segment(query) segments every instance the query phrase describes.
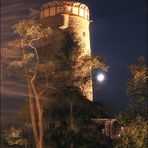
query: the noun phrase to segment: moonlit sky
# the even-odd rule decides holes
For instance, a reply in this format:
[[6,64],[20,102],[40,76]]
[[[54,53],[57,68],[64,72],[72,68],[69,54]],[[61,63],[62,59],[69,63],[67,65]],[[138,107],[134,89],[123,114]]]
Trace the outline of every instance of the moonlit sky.
[[[91,18],[92,22],[90,27],[91,39],[91,43],[92,51],[94,55],[101,55],[106,61],[106,63],[110,66],[110,70],[105,74],[105,81],[100,84],[100,89],[94,89],[94,101],[104,101],[108,105],[114,110],[119,110],[123,109],[127,106],[129,98],[125,94],[126,85],[127,81],[130,77],[130,74],[127,68],[128,65],[136,63],[138,57],[143,55],[146,59],[147,49],[147,29],[146,10],[147,12],[146,4],[146,0],[85,0],[78,2],[82,2],[88,5],[90,9]],[[39,6],[45,2],[49,2],[46,0],[1,0],[1,48],[7,48],[7,44],[9,41],[14,39],[13,31],[10,27],[15,24],[20,20],[26,18],[29,12],[29,8],[39,8]],[[4,122],[15,123],[17,119],[17,113],[23,103],[27,97],[27,88],[25,82],[22,80],[14,80],[10,79],[8,80],[2,81],[1,90],[1,120],[4,124]]]

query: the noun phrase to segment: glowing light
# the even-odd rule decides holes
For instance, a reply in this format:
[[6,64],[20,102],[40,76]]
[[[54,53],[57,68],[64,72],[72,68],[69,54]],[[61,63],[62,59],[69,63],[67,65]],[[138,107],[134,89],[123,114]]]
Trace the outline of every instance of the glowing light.
[[97,76],[97,80],[101,82],[105,79],[105,76],[102,74],[98,74]]

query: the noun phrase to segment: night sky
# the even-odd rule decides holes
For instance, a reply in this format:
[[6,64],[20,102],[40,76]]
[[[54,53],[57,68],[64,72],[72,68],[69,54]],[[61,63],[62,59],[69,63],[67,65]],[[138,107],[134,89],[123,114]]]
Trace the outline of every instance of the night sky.
[[[127,81],[130,77],[130,74],[127,67],[131,64],[136,64],[138,56],[145,56],[146,59],[147,51],[147,23],[146,16],[147,12],[146,4],[146,0],[84,0],[82,1],[78,1],[87,4],[90,9],[91,19],[93,21],[90,26],[91,39],[91,43],[92,51],[95,56],[99,55],[103,57],[106,61],[110,68],[110,70],[106,73],[106,77],[105,81],[100,84],[100,89],[94,90],[94,100],[104,101],[108,105],[115,111],[117,110],[121,110],[126,108],[129,100],[125,93],[126,89]],[[20,20],[26,18],[29,13],[29,8],[39,8],[41,4],[49,1],[45,0],[1,0],[1,48],[8,48],[7,44],[9,41],[14,39],[13,31],[10,27],[15,24]],[[12,80],[8,80],[2,81],[1,90],[1,119],[3,123],[8,122],[15,123],[17,117],[17,113],[21,106],[27,98],[27,88],[25,82],[22,80]]]

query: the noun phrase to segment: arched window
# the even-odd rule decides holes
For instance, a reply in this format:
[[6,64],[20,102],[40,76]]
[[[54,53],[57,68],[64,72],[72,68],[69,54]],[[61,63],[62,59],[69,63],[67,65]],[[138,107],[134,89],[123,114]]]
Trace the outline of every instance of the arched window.
[[72,9],[72,13],[78,15],[78,7],[73,7]]
[[83,17],[84,17],[84,9],[81,9],[80,7],[79,11],[79,15]]

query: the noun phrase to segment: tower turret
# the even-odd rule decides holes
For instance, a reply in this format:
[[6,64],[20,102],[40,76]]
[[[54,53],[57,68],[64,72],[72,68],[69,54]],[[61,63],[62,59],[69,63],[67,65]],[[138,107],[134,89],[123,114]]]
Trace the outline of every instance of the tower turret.
[[[41,22],[47,26],[49,26],[54,30],[59,29],[63,29],[70,28],[75,32],[76,32],[78,38],[80,38],[83,42],[85,46],[84,53],[89,55],[91,54],[90,45],[90,40],[89,23],[90,25],[89,16],[89,11],[88,7],[84,4],[78,2],[62,0],[54,0],[52,1],[51,1],[42,5],[40,11],[40,16]],[[92,100],[93,96],[92,95],[92,82],[90,78],[90,81],[86,84],[84,85],[83,90],[81,89],[89,100]],[[91,75],[91,70],[90,73]]]

